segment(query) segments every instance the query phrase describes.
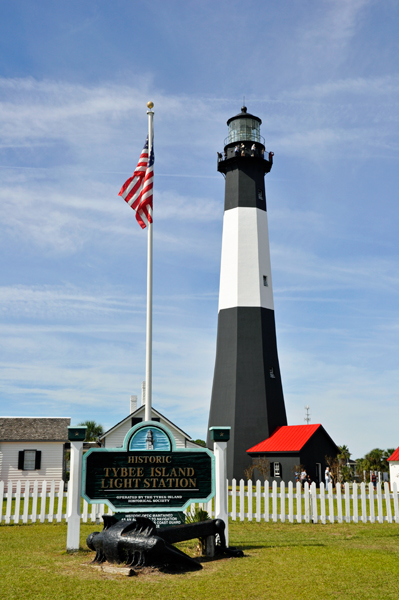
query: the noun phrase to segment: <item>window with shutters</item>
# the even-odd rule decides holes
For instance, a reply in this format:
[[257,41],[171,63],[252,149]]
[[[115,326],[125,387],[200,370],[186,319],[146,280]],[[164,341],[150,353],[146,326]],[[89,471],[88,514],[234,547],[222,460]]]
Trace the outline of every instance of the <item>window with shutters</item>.
[[36,451],[34,450],[27,450],[25,451],[24,452],[24,456],[23,469],[26,470],[35,470],[35,465]]
[[18,461],[18,469],[26,471],[35,470],[39,470],[41,467],[41,451],[33,450],[24,450],[19,452]]

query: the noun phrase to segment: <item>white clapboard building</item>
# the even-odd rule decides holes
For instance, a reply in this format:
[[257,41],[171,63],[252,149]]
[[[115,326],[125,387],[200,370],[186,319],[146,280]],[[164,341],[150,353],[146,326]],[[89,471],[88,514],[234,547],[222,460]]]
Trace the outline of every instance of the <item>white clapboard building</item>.
[[0,417],[0,481],[12,481],[14,485],[18,480],[59,481],[65,476],[65,445],[68,441],[68,427],[70,423],[70,418],[62,417]]

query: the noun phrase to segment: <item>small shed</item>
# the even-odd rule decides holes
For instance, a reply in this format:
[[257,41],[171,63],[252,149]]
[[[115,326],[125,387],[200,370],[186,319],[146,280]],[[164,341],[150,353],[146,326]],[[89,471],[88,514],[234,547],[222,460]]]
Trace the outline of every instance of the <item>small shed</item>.
[[[127,433],[131,428],[144,420],[145,416],[145,406],[143,405],[134,410],[125,418],[99,437],[99,441],[103,447],[112,448],[122,447],[124,439]],[[177,448],[198,448],[199,446],[192,440],[190,436],[173,423],[163,415],[159,411],[152,407],[151,410],[151,420],[161,423],[170,429],[175,439]]]
[[[340,450],[320,423],[303,425],[281,426],[268,438],[247,450],[247,452],[255,465],[258,458],[266,458],[270,463],[270,472],[269,481],[295,482],[295,473],[300,465],[304,466],[309,477],[318,484],[324,480],[324,472],[327,465],[326,457],[336,457]],[[261,479],[260,474],[255,470],[253,479]]]
[[399,446],[391,456],[387,459],[389,463],[389,473],[390,483],[391,489],[394,483],[396,483],[398,492],[399,490]]
[[68,440],[68,427],[70,423],[70,418],[62,417],[0,417],[0,481],[12,481],[14,485],[18,480],[59,481],[65,478],[65,445]]

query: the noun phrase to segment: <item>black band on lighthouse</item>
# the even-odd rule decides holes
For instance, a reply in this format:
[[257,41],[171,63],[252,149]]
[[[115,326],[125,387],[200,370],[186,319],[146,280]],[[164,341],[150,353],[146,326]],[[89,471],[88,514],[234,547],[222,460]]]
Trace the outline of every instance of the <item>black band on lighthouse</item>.
[[231,438],[227,446],[228,478],[240,479],[244,477],[244,470],[250,462],[246,451],[254,444],[259,443],[271,435],[276,428],[287,422],[277,350],[274,311],[269,309],[253,307],[238,307],[219,311],[218,321],[217,347],[209,422],[209,426],[220,424],[231,426]]

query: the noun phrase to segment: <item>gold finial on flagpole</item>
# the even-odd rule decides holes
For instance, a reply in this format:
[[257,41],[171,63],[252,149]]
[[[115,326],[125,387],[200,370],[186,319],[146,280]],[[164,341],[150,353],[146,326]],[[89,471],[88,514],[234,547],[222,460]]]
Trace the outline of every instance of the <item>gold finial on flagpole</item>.
[[154,107],[154,103],[151,101],[150,100],[147,104],[147,106],[150,110]]

